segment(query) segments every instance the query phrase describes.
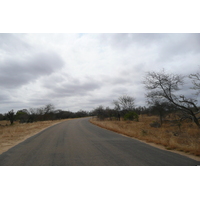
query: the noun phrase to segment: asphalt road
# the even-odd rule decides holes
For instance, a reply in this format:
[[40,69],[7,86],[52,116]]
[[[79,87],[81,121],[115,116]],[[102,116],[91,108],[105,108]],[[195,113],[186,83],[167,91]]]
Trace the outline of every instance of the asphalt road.
[[134,139],[126,137],[117,133],[100,128],[90,123],[86,117],[81,119],[76,119],[67,121],[53,126],[43,131],[8,150],[8,151],[0,155],[0,165],[3,166],[181,166],[200,165],[200,162],[193,160],[181,155],[159,149],[146,144]]

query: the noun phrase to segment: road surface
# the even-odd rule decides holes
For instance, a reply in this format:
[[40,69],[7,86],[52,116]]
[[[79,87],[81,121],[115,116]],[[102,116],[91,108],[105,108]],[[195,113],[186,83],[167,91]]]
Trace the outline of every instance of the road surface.
[[69,120],[48,128],[34,136],[17,145],[0,155],[0,165],[3,166],[181,166],[200,165],[200,162],[191,159],[184,156],[156,148],[134,139],[123,136],[114,132],[103,129],[94,125],[89,122],[89,118],[81,118],[79,119]]

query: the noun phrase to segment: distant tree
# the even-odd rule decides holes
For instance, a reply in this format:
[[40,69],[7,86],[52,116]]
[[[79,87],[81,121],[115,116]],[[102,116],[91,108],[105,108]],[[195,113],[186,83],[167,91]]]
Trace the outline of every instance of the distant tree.
[[30,120],[33,121],[39,121],[48,120],[52,120],[56,118],[55,108],[53,104],[47,104],[46,106],[38,108],[30,108],[29,110],[30,116]]
[[103,106],[102,105],[98,106],[96,109],[95,108],[93,112],[95,116],[97,116],[98,119],[103,120],[106,118],[107,118],[107,114]]
[[159,116],[160,121],[160,125],[164,124],[163,123],[164,118],[171,112],[175,110],[177,108],[174,105],[166,101],[162,102],[163,101],[159,101],[155,99],[151,100],[153,101],[148,101],[148,103],[150,106],[150,112]]
[[55,106],[52,104],[48,104],[42,109],[44,110],[44,114],[47,114],[53,112],[55,110]]
[[110,108],[111,107],[106,107],[105,111],[106,113],[106,115],[111,121],[112,119],[115,115],[115,110]]
[[114,100],[113,103],[115,105],[114,109],[116,114],[115,115],[118,119],[120,122],[121,116],[121,107],[118,101],[116,100]]
[[43,109],[42,107],[43,116],[43,120],[51,120],[55,119],[54,110],[55,110],[55,106],[52,104],[47,104]]
[[15,118],[15,114],[14,110],[9,111],[7,114],[6,112],[6,116],[9,120],[11,125],[13,124]]
[[139,121],[139,117],[137,113],[133,111],[131,111],[127,112],[124,116],[124,120],[132,120],[130,121],[136,120],[138,122]]
[[178,95],[176,92],[180,90],[180,85],[181,87],[184,83],[184,76],[179,75],[175,74],[170,74],[166,73],[164,70],[160,72],[148,72],[143,83],[144,83],[146,88],[148,92],[146,95],[147,98],[152,98],[152,97],[160,102],[162,102],[166,101],[172,104],[177,108],[183,113],[182,118],[190,118],[200,129],[200,125],[198,115],[200,112],[199,108],[198,108],[196,99],[188,98],[183,95]]
[[24,110],[18,110],[16,114],[16,120],[19,120],[21,124],[22,123],[26,123],[29,122],[30,114],[28,110],[26,109],[22,109]]
[[115,108],[114,108],[117,112],[118,118],[120,121],[121,115],[124,116],[127,112],[132,111],[134,110],[135,106],[135,98],[130,96],[124,95],[122,96],[121,96],[117,99],[119,100],[114,100],[113,102],[115,106]]
[[82,117],[87,117],[88,116],[88,112],[83,110],[79,110],[79,111],[75,113],[75,117],[77,118]]
[[0,120],[4,120],[4,115],[0,113]]

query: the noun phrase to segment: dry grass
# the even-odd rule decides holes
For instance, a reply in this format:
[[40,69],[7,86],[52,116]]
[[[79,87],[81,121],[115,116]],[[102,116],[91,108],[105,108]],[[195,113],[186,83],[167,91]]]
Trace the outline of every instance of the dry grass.
[[100,121],[95,118],[91,118],[91,122],[99,126],[116,132],[148,142],[158,144],[163,146],[169,150],[176,150],[184,152],[189,153],[196,156],[200,156],[200,131],[195,124],[187,122],[182,123],[180,127],[176,124],[169,123],[165,123],[159,128],[150,127],[150,123],[159,119],[155,116],[148,116],[144,115],[139,117],[139,122],[131,121],[109,121],[111,120]]
[[9,121],[0,121],[0,154],[6,151],[17,144],[34,135],[46,128],[55,124],[59,123],[63,121],[66,121],[66,119],[64,120],[45,121],[31,123],[27,123],[21,124],[17,122],[16,122],[12,125],[8,125],[10,124]]

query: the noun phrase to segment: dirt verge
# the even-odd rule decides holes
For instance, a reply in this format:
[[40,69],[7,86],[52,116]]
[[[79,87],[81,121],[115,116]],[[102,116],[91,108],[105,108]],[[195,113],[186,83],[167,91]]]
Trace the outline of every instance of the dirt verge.
[[22,142],[28,138],[32,136],[37,134],[43,130],[49,127],[64,121],[66,121],[66,119],[62,120],[46,121],[44,121],[31,123],[27,123],[21,124],[17,122],[15,122],[13,126],[9,125],[9,122],[5,121],[1,121],[0,124],[0,154],[8,150],[14,146]]

